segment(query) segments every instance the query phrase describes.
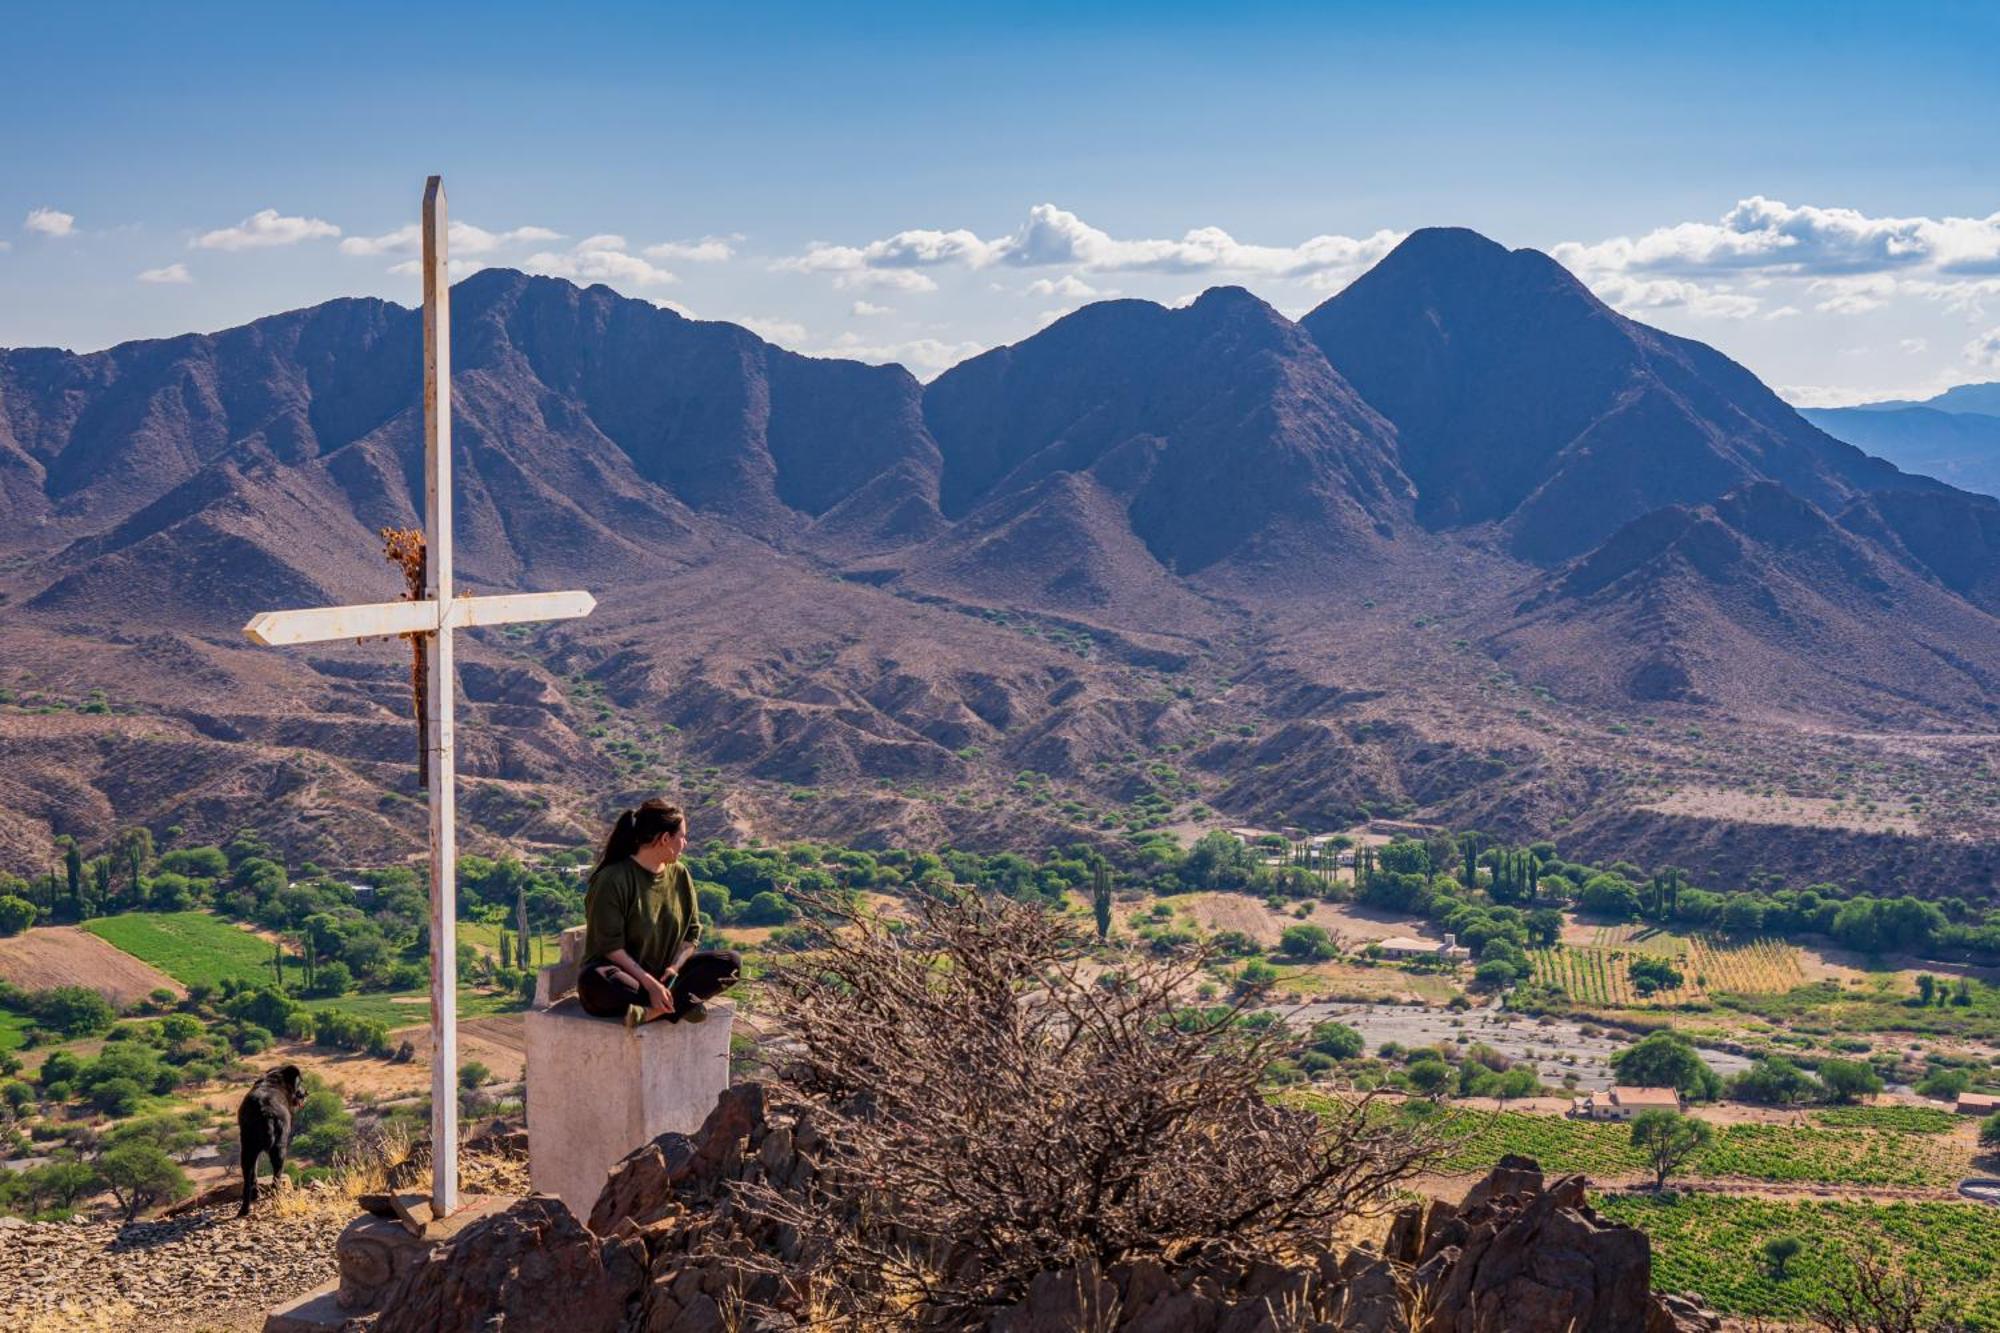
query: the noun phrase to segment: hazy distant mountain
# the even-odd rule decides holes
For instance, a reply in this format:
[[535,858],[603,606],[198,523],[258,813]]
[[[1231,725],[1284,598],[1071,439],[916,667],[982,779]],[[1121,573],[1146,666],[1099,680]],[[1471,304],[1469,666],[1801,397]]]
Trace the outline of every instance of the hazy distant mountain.
[[[1989,727],[2000,692],[2000,504],[1903,471],[1819,430],[1719,352],[1617,316],[1550,259],[1459,231],[1427,230],[1296,325],[1241,289],[1213,289],[1185,308],[1105,301],[921,385],[903,369],[794,355],[735,325],[691,320],[605,289],[491,269],[457,285],[453,301],[460,575],[477,590],[586,585],[600,596],[593,618],[524,637],[471,636],[463,650],[468,834],[574,842],[609,802],[664,785],[686,793],[706,826],[880,841],[1047,844],[1114,826],[1113,811],[1162,790],[1247,819],[1426,809],[1524,833],[1612,808],[1600,722],[1641,700],[1755,734],[1731,754],[1762,755],[1771,718],[1824,717],[1831,728]],[[393,644],[284,654],[244,647],[237,628],[256,609],[397,595],[377,530],[418,522],[418,315],[384,301],[340,300],[225,331],[75,353],[0,350],[1,687],[107,695],[111,711],[38,713],[0,704],[0,867],[44,865],[52,835],[140,819],[219,837],[252,816],[284,841],[339,863],[401,854],[421,830],[409,794],[407,668]]]
[[1956,394],[1960,403],[1990,404],[2000,412],[2000,384],[1963,386],[1922,405],[1869,404],[1851,407],[1801,409],[1801,415],[1830,434],[1888,460],[1904,470],[1936,478],[1965,489],[2000,497],[2000,417],[1964,407],[1948,408],[1937,405]]
[[1975,413],[2000,416],[2000,380],[1955,386],[1929,398],[1920,400],[1894,399],[1856,405],[1856,411],[1890,411],[1907,408],[1922,407],[1949,413]]
[[1588,549],[1631,520],[1664,504],[1702,504],[1749,481],[1776,480],[1816,504],[1836,509],[1867,489],[1929,485],[1828,436],[1803,419],[1745,369],[1707,346],[1638,324],[1605,306],[1562,266],[1535,250],[1510,251],[1467,229],[1416,231],[1371,271],[1303,318],[1303,325],[1362,397],[1397,428],[1401,464],[1418,488],[1418,516],[1435,529],[1497,522],[1514,551],[1534,561],[1562,560]]

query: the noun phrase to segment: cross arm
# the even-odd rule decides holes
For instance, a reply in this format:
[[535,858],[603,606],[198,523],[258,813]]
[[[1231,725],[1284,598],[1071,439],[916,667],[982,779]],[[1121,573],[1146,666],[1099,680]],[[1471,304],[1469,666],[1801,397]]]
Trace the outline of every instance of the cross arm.
[[569,591],[452,598],[448,604],[441,627],[437,601],[405,601],[260,613],[243,627],[245,635],[257,644],[269,646],[435,632],[441,628],[466,629],[516,622],[567,619],[587,616],[595,607],[594,599],[587,591]]

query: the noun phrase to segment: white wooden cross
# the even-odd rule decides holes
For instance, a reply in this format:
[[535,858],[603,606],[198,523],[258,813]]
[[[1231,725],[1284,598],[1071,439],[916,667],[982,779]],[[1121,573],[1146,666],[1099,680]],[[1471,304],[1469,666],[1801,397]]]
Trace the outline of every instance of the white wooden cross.
[[452,571],[449,281],[447,267],[447,206],[440,176],[429,177],[422,207],[423,282],[426,571],[425,599],[262,613],[245,625],[244,632],[253,642],[271,646],[419,633],[428,636],[428,671],[423,724],[428,766],[431,859],[430,916],[432,1073],[433,1215],[443,1217],[457,1209],[457,1042],[456,1021],[454,683],[453,630],[508,623],[588,616],[596,603],[586,591],[477,596],[455,596]]

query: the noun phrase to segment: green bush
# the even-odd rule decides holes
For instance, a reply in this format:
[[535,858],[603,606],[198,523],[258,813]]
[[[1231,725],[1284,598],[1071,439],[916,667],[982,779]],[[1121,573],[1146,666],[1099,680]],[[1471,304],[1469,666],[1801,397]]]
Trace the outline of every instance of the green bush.
[[37,917],[37,908],[30,902],[13,894],[0,895],[0,936],[16,935],[29,928]]
[[1279,947],[1281,954],[1309,962],[1330,959],[1338,955],[1338,947],[1326,929],[1317,925],[1301,924],[1288,927],[1282,933]]
[[138,1083],[130,1078],[118,1077],[100,1083],[90,1090],[90,1101],[95,1108],[109,1115],[122,1117],[136,1113],[145,1093]]
[[41,1025],[68,1037],[92,1036],[107,1031],[117,1019],[116,1009],[96,990],[80,986],[61,986],[33,993],[28,1000],[28,1010]]

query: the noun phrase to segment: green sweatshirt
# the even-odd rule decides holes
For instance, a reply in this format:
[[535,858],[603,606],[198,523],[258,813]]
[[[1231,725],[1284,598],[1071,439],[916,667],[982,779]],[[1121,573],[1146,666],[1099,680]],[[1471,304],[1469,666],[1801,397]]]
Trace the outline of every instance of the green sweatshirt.
[[699,913],[691,873],[679,861],[664,866],[658,874],[650,874],[633,859],[627,858],[599,869],[591,878],[586,895],[585,959],[597,961],[622,948],[647,972],[658,977],[673,960],[683,944],[699,940]]

